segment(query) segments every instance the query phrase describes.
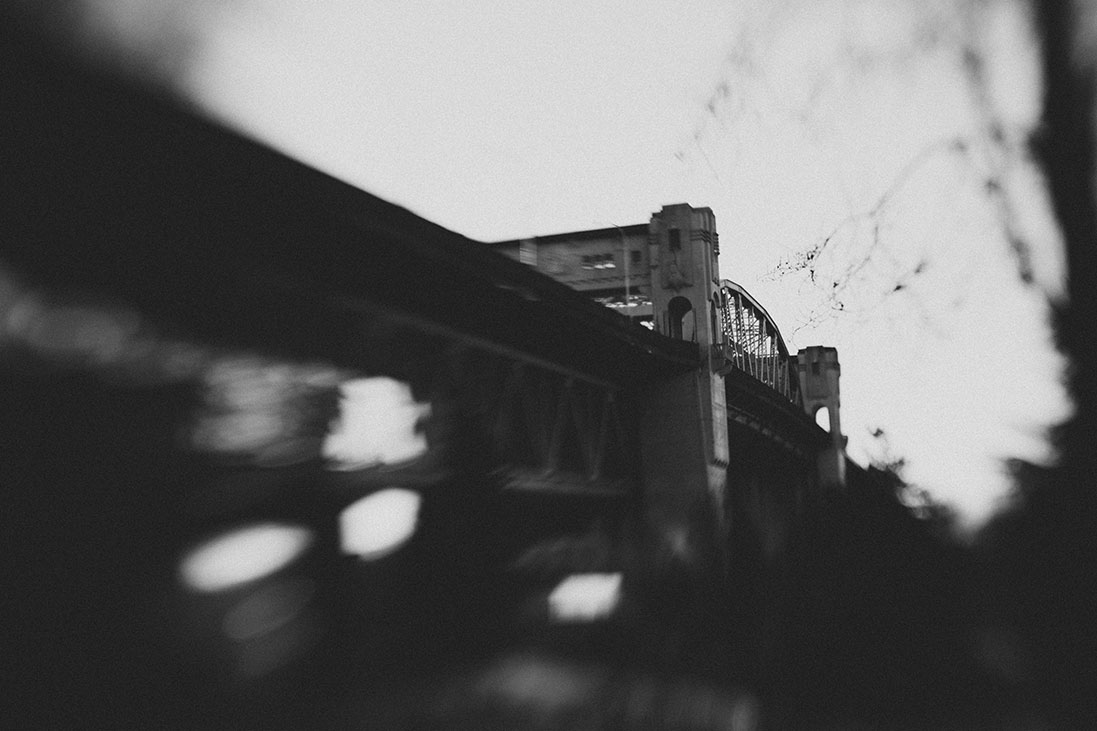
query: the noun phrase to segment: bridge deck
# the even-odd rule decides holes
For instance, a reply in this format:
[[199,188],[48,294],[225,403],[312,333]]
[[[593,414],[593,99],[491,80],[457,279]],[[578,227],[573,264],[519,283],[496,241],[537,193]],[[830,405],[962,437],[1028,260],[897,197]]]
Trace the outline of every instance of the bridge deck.
[[622,386],[697,366],[697,347],[655,335],[566,287],[453,232],[205,120],[162,96],[152,96],[15,39],[5,42],[0,72],[7,97],[0,113],[4,130],[1,216],[6,234],[4,263],[32,284],[53,291],[99,292],[134,307],[163,325],[205,339],[279,349],[287,356],[327,357],[337,364],[354,365],[354,342],[361,339],[361,312],[373,312],[501,349],[594,379]]

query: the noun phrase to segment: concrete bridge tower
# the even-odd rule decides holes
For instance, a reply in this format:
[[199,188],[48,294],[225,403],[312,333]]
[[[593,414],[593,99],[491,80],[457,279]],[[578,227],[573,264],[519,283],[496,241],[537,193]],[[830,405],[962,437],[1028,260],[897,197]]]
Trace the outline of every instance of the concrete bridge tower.
[[650,516],[676,547],[684,553],[721,519],[727,483],[728,441],[725,387],[723,378],[714,372],[713,346],[721,340],[718,247],[715,218],[710,208],[694,208],[686,204],[666,205],[649,222],[650,289],[655,330],[670,337],[698,344],[702,362],[699,370],[653,385],[641,425],[643,478]]
[[[840,393],[839,388],[840,366],[836,349],[831,347],[814,346],[799,350],[797,361],[804,408],[808,415],[825,423],[819,423],[831,434],[829,447],[820,451],[818,458],[818,473],[822,487],[841,487],[845,485],[845,449],[846,439],[842,434],[840,422]],[[819,412],[825,409],[827,413],[825,420],[819,419]]]

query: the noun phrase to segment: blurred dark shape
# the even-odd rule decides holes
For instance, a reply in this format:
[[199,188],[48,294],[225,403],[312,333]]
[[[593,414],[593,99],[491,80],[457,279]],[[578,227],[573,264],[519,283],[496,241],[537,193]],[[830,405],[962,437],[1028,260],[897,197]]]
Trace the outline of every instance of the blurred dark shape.
[[[504,491],[480,405],[453,374],[511,368],[513,364],[456,336],[471,324],[528,352],[562,346],[546,339],[544,323],[562,316],[521,309],[504,318],[484,317],[529,299],[490,289],[491,277],[528,278],[521,266],[462,256],[471,242],[211,125],[66,54],[19,25],[0,25],[0,85],[9,101],[0,114],[11,133],[0,141],[5,171],[0,208],[6,239],[0,258],[0,479],[3,490],[2,530],[14,601],[5,605],[6,652],[21,672],[6,698],[15,727],[276,728],[342,727],[342,709],[357,708],[351,727],[402,727],[430,702],[429,690],[462,677],[463,667],[485,668],[506,648],[560,641],[595,655],[609,645],[627,659],[628,638],[552,637],[545,624],[524,624],[517,613],[530,588],[506,568],[536,542],[581,534],[600,520],[612,532],[640,509],[634,498],[620,492],[555,496]],[[367,442],[367,455],[340,464],[323,450],[340,423],[340,387],[358,382],[384,383],[402,398],[368,403],[367,416],[400,450]],[[396,486],[418,497],[401,534],[382,536],[370,518],[368,558],[344,553],[342,517]],[[616,357],[595,331],[575,347],[592,368],[611,373],[647,367]],[[181,582],[211,551],[227,563],[218,579]],[[562,317],[612,328],[594,303],[579,302]],[[403,707],[358,702],[392,686],[406,689]],[[277,542],[259,545],[258,564],[246,539],[256,530]],[[430,265],[440,252],[466,275]],[[485,294],[486,302],[455,296],[452,287]],[[625,352],[645,354],[629,339]]]
[[1058,467],[1043,467],[1015,461],[1013,468],[1018,487],[1011,506],[1000,512],[980,532],[977,549],[987,628],[981,651],[1019,694],[1024,694],[1058,728],[1086,727],[1097,720],[1097,700],[1092,691],[1097,685],[1097,626],[1090,597],[1097,595],[1097,557],[1094,553],[1093,475],[1079,470],[1081,459],[1065,455]]
[[1017,489],[1013,505],[994,519],[980,536],[979,559],[996,643],[1009,643],[998,655],[1013,658],[1005,672],[1024,679],[1020,687],[1032,695],[1037,708],[1058,728],[1097,727],[1097,626],[1090,597],[1097,595],[1097,450],[1093,449],[1097,426],[1097,323],[1097,190],[1094,179],[1097,150],[1097,63],[1093,34],[1097,21],[1093,3],[1080,0],[1050,0],[1032,5],[1043,65],[1044,101],[1040,129],[1030,142],[1030,151],[1041,164],[1066,246],[1068,289],[1066,302],[1054,303],[1057,344],[1070,359],[1069,386],[1075,405],[1074,416],[1054,434],[1061,460],[1052,468],[1015,463]]
[[[459,282],[494,302],[520,301],[527,333],[444,290],[453,275],[424,265],[408,273],[402,255],[432,261],[421,239],[456,252],[455,235],[364,195],[353,198],[331,180],[222,132],[67,58],[22,27],[0,27],[0,87],[12,101],[0,114],[16,132],[3,139],[5,248],[0,252],[0,521],[13,601],[4,605],[18,677],[6,698],[16,727],[276,728],[664,728],[1040,726],[1046,717],[1066,729],[1084,716],[1096,653],[1089,601],[1097,573],[1093,552],[1093,322],[1079,314],[1092,285],[1091,96],[1059,108],[1073,69],[1049,40],[1049,115],[1076,114],[1044,143],[1071,249],[1073,309],[1062,314],[1061,336],[1075,359],[1078,417],[1060,436],[1065,462],[1055,470],[1019,466],[1020,498],[985,533],[973,554],[952,539],[949,512],[920,498],[890,469],[849,470],[848,491],[812,503],[782,492],[780,464],[753,494],[733,488],[726,509],[728,529],[690,541],[684,533],[652,531],[639,496],[626,491],[554,493],[507,489],[485,426],[492,416],[455,375],[501,365],[451,334],[472,321],[505,344],[544,347],[546,316],[531,307],[553,291],[529,279],[488,290],[487,258],[466,266]],[[334,445],[349,383],[382,383],[400,398],[368,402],[367,417],[400,447],[392,451],[368,437],[357,457]],[[574,622],[553,622],[553,592],[575,576],[597,576],[599,607]],[[247,572],[240,543],[209,543],[261,525],[281,536]],[[644,370],[593,337],[572,347],[594,368]],[[180,582],[193,558],[227,549],[229,573],[211,582]],[[1051,40],[1067,35],[1064,15],[1043,17]],[[399,494],[400,531],[383,535],[392,526],[385,500]],[[574,303],[566,316],[599,322],[599,313]],[[364,279],[384,305],[354,299]]]
[[268,635],[293,621],[307,605],[315,591],[312,582],[298,580],[279,582],[259,589],[238,604],[226,615],[222,626],[225,634],[231,639],[241,642]]
[[330,366],[294,364],[256,357],[225,354],[215,359],[200,373],[204,405],[197,413],[189,436],[192,448],[215,455],[222,460],[249,462],[261,466],[274,467],[320,459],[325,432],[334,410],[335,391],[340,379],[338,371]]
[[785,549],[771,559],[764,558],[764,542],[742,505],[733,505],[733,526],[738,518],[739,532],[733,532],[732,623],[738,671],[754,679],[768,712],[766,722],[781,728],[851,727],[924,728],[986,724],[1013,718],[1014,709],[975,658],[971,645],[977,621],[972,590],[973,566],[966,549],[955,540],[946,513],[926,513],[920,518],[900,500],[905,486],[896,473],[886,469],[850,469],[847,490],[821,503],[788,537]]
[[49,360],[76,365],[112,365],[126,357],[139,330],[140,320],[136,313],[119,308],[113,309],[78,304],[74,302],[50,304],[26,298],[11,307],[7,320],[8,337],[17,338]]
[[632,670],[627,667],[585,664],[539,653],[523,653],[505,655],[468,679],[447,684],[439,695],[439,702],[418,719],[423,728],[484,729],[670,729],[754,731],[762,727],[757,699],[743,690],[718,687],[692,678]]
[[16,23],[48,40],[52,44],[141,83],[169,90],[182,84],[199,49],[203,35],[215,24],[225,8],[237,0],[144,0],[137,2],[126,0],[2,0],[0,11],[8,22]]

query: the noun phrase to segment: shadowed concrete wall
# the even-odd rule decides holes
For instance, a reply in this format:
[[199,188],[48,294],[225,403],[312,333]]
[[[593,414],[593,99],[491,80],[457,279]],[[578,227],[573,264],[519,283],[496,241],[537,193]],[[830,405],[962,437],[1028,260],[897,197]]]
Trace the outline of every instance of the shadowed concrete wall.
[[700,549],[699,543],[714,530],[722,530],[722,509],[727,478],[726,465],[716,461],[712,452],[710,375],[698,371],[679,375],[652,385],[647,393],[640,427],[642,478],[647,516],[682,559],[695,558]]

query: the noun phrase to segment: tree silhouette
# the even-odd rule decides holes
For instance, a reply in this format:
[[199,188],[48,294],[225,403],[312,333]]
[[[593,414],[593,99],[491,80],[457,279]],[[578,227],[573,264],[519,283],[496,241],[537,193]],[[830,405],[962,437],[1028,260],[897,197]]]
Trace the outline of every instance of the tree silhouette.
[[1091,727],[1097,719],[1092,687],[1097,687],[1097,633],[1087,598],[1097,586],[1097,555],[1093,538],[1097,524],[1097,504],[1094,493],[1097,458],[1091,445],[1097,422],[1097,381],[1094,377],[1094,290],[1097,211],[1093,178],[1094,172],[1097,68],[1090,39],[1095,19],[1093,3],[1058,0],[1036,4],[1036,18],[1040,32],[1045,92],[1041,131],[1033,142],[1045,174],[1066,247],[1069,276],[1067,302],[1056,310],[1058,344],[1072,361],[1069,386],[1075,402],[1075,415],[1055,434],[1062,456],[1058,466],[1048,469],[1020,462],[1013,465],[1017,483],[1017,503],[989,525],[982,535],[983,561],[1006,625],[1022,638],[1023,650],[1031,658],[1034,689],[1045,713],[1061,728]]

